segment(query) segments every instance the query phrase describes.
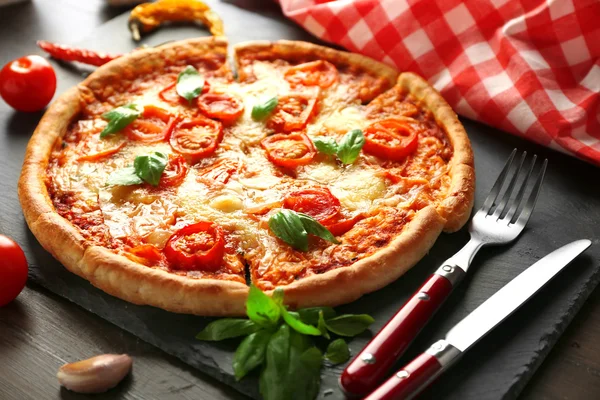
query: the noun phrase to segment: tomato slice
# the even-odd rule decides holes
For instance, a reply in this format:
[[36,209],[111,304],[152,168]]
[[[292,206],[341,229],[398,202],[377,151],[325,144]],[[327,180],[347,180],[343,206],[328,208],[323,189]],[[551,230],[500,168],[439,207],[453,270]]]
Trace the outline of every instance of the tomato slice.
[[155,265],[159,263],[163,260],[163,255],[159,249],[155,246],[150,244],[143,244],[134,247],[129,250],[129,252],[138,258],[143,259],[145,265]]
[[309,62],[290,67],[285,73],[284,77],[290,84],[293,88],[299,85],[310,86],[318,86],[324,89],[333,85],[338,80],[338,72],[336,67],[332,64],[323,60],[319,60],[317,61]]
[[273,164],[287,168],[294,168],[298,166],[309,164],[316,154],[316,151],[312,142],[304,133],[297,133],[293,134],[277,134],[267,137],[261,141],[261,145],[266,151],[266,156]]
[[310,188],[290,193],[283,201],[283,207],[306,214],[312,217],[322,224],[326,224],[334,219],[340,213],[340,201],[326,188]]
[[278,103],[267,123],[268,127],[278,132],[288,133],[293,131],[302,130],[316,111],[316,107],[319,91],[316,87],[312,90],[299,93],[293,93],[279,98]]
[[416,150],[418,143],[418,134],[420,129],[413,124],[407,119],[391,118],[376,122],[368,126],[364,131],[365,138],[364,151],[375,156],[395,161],[401,161],[410,154]]
[[236,120],[243,114],[244,108],[243,102],[238,98],[227,94],[215,93],[208,93],[198,97],[197,102],[199,108],[202,113],[208,117],[220,120],[225,123],[230,123]]
[[222,159],[214,163],[214,164],[203,169],[198,173],[201,178],[208,179],[212,181],[218,182],[222,184],[226,184],[229,180],[232,174],[237,171],[240,163],[235,160]]
[[161,108],[147,104],[144,108],[142,117],[137,119],[125,128],[126,135],[131,140],[153,143],[162,141],[167,139],[175,123],[176,118],[172,116],[169,112]]
[[81,156],[76,161],[90,161],[92,162],[99,161],[105,158],[118,152],[124,147],[126,143],[124,142],[116,146],[97,152]]
[[185,160],[181,155],[169,155],[169,161],[160,178],[159,185],[161,188],[174,187],[178,186],[182,183],[185,178],[187,174],[189,169]]
[[[176,81],[171,84],[167,86],[159,92],[159,98],[167,103],[174,105],[182,104],[183,105],[189,105],[189,103],[186,99],[182,97],[177,93],[176,86],[177,82]],[[209,82],[205,80],[202,92],[202,94],[210,92],[210,86]]]
[[170,237],[165,246],[164,253],[173,268],[177,269],[192,270],[215,271],[221,266],[225,250],[225,242],[223,230],[216,224],[212,222],[204,221],[189,225],[181,229]]
[[342,235],[346,232],[353,228],[356,223],[365,218],[363,214],[360,213],[351,218],[345,219],[337,219],[332,222],[329,222],[326,227],[334,236],[338,236]]
[[209,156],[215,152],[223,137],[222,123],[200,116],[190,120],[186,120],[180,123],[174,128],[170,138],[170,144],[173,150],[185,156],[190,157],[195,160]]

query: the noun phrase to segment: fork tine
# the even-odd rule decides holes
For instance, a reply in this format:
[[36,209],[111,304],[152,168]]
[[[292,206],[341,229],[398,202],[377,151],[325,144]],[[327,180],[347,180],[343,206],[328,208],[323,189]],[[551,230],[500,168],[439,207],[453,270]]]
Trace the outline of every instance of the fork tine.
[[540,190],[544,177],[547,164],[547,159],[545,159],[529,198],[515,223],[520,226],[524,226],[528,221],[535,206]]
[[510,155],[504,167],[493,186],[482,207],[481,206],[481,211],[483,211],[487,214],[494,203],[500,191],[513,160],[516,153],[518,149],[515,148]]
[[527,188],[528,183],[537,160],[537,155],[534,155],[527,174],[524,180],[521,185],[520,189],[509,210],[505,216],[504,219],[510,223],[513,217],[521,203],[525,195],[525,192]]
[[508,187],[500,202],[497,206],[493,214],[493,218],[499,219],[502,213],[506,207],[509,201],[517,181],[522,167],[527,154],[526,151],[522,153],[521,159],[517,168],[513,175]]

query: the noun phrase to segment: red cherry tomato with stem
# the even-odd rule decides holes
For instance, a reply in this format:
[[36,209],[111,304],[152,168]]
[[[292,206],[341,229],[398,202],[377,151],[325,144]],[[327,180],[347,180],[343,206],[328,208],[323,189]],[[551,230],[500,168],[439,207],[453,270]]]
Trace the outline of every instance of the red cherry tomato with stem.
[[28,264],[24,253],[18,244],[6,236],[0,234],[0,307],[9,303],[15,299],[24,288],[28,274]]
[[10,62],[4,66],[0,73],[0,95],[10,106],[19,111],[28,112],[33,112],[42,110],[51,100],[56,90],[56,75],[53,68],[47,60],[42,57],[35,55],[30,55]]

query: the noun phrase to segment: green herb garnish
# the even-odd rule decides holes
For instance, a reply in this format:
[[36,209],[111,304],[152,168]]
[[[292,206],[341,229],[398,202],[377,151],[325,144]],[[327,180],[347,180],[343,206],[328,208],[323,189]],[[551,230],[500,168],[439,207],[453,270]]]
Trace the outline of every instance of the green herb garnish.
[[276,96],[256,105],[253,107],[251,115],[254,120],[260,121],[264,119],[274,110],[278,103],[278,97]]
[[330,231],[310,216],[287,209],[283,209],[271,217],[268,223],[271,230],[276,236],[293,247],[302,251],[308,251],[308,233],[312,234],[333,243],[339,243]]
[[313,142],[318,150],[323,153],[329,155],[337,155],[338,159],[344,164],[352,164],[357,159],[360,152],[365,143],[365,138],[363,132],[359,129],[355,129],[348,132],[344,135],[338,144],[333,138],[326,137],[324,138],[315,138]]
[[102,114],[102,118],[108,121],[107,126],[100,132],[100,139],[120,131],[143,114],[143,109],[139,106],[135,104],[126,104],[128,105],[121,106]]
[[110,185],[120,185],[124,186],[140,184],[146,182],[154,186],[158,186],[162,174],[168,162],[168,157],[166,154],[159,152],[155,152],[151,154],[143,156],[139,156],[135,158],[133,166],[127,167],[113,173],[109,176],[107,184]]
[[236,379],[240,380],[252,371],[260,369],[259,389],[265,400],[291,399],[308,400],[314,399],[318,393],[320,382],[320,370],[325,359],[334,364],[346,362],[351,356],[346,342],[339,337],[326,345],[319,341],[319,346],[324,346],[326,350],[324,356],[322,348],[317,347],[312,339],[316,336],[322,336],[329,340],[329,332],[336,334],[335,330],[329,329],[330,325],[345,335],[354,332],[360,333],[365,330],[372,318],[366,315],[348,315],[336,316],[335,310],[329,307],[320,307],[301,309],[296,312],[289,311],[283,303],[284,293],[282,289],[276,289],[271,298],[257,288],[251,285],[246,307],[249,319],[236,319],[228,318],[215,321],[206,326],[196,337],[202,340],[222,340],[236,337],[245,336],[237,348],[233,362],[233,368]]
[[205,81],[204,77],[200,75],[196,69],[192,66],[188,65],[178,76],[176,86],[176,90],[179,95],[184,98],[190,102],[201,94],[204,87]]

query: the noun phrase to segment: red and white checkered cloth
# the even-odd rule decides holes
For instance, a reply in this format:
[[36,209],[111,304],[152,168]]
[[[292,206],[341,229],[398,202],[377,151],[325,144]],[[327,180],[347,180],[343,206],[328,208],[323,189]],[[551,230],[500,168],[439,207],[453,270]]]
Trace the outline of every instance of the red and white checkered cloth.
[[414,71],[427,79],[460,115],[482,122],[600,165],[600,0],[306,0],[279,0],[284,13],[317,37],[390,64],[402,71]]

